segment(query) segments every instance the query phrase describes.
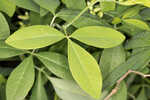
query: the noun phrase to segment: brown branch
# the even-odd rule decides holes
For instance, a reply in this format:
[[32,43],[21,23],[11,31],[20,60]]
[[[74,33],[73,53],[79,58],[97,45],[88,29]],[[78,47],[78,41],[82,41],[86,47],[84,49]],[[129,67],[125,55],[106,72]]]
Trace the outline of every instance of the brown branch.
[[127,72],[118,80],[116,85],[114,89],[112,89],[112,90],[104,100],[108,100],[115,94],[116,94],[119,88],[121,82],[131,73],[132,73],[142,76],[144,78],[150,77],[150,74],[146,74],[136,71],[132,70],[128,70],[128,72]]

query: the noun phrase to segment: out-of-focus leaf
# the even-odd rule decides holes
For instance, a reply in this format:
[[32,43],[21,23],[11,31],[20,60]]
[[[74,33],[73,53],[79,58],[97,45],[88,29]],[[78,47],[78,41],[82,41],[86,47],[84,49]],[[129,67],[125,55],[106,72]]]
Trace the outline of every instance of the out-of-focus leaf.
[[112,100],[127,100],[127,87],[124,81],[122,81],[116,94],[115,94],[109,99]]
[[27,58],[14,70],[13,71],[10,75],[7,82],[6,88],[6,92],[7,100],[23,100],[28,93],[32,86],[34,82],[34,66],[33,61],[31,56]]
[[125,62],[126,56],[124,49],[122,46],[120,46],[116,47],[107,49],[104,49],[104,50],[101,57],[100,62],[100,66],[102,71],[103,77],[103,79],[105,79],[107,75],[111,72],[122,63]]
[[32,0],[34,1],[39,5],[44,8],[50,11],[54,14],[55,14],[55,11],[56,9],[60,4],[59,0]]
[[86,7],[86,3],[85,0],[62,0],[63,2],[67,7],[67,8],[74,9],[84,9]]
[[3,40],[7,38],[10,34],[10,32],[8,24],[5,18],[1,12],[0,15],[0,40]]
[[146,31],[148,32],[143,32],[138,34],[134,36],[128,41],[126,45],[126,49],[132,49],[144,47],[150,46],[150,32]]
[[[16,8],[15,4],[11,2],[8,0],[0,0],[0,11],[4,12],[10,16],[11,17],[14,15]],[[0,17],[0,19],[1,19],[1,18]],[[1,22],[0,21],[0,23],[1,23]]]
[[34,11],[38,13],[39,13],[40,9],[40,5],[39,7],[35,2],[32,1],[34,0],[8,0],[15,4],[19,7],[24,8],[29,10]]
[[150,13],[150,8],[146,8],[140,11],[142,12],[139,13],[141,17],[145,20],[150,20],[150,15],[149,11]]
[[4,76],[8,76],[13,69],[13,68],[6,67],[8,68],[4,67],[0,67],[0,74],[2,74]]
[[102,87],[107,88],[110,86],[113,86],[120,77],[124,75],[127,71],[131,69],[132,70],[140,70],[144,67],[143,66],[147,65],[150,59],[150,48],[148,48],[142,51],[137,53],[138,54],[133,55],[125,62],[120,65],[112,71],[104,81],[104,86]]
[[146,98],[145,89],[143,87],[139,94],[136,100],[148,100],[147,96]]
[[42,73],[40,72],[38,72],[38,76],[36,80],[35,84],[32,91],[32,96],[31,94],[30,100],[48,100],[48,99],[44,86],[42,78]]
[[[109,26],[106,21],[90,14],[86,12],[87,13],[85,13],[74,22],[73,25],[78,28],[88,26],[96,26],[94,25],[99,26],[105,26],[103,25]],[[76,17],[80,12],[79,10],[72,10],[68,9],[64,9],[60,11],[57,15],[59,17],[67,22],[73,21],[71,20]]]
[[106,0],[104,0],[104,1],[100,3],[101,9],[103,12],[110,11],[111,11],[115,10],[116,6],[116,5],[115,1],[117,0],[112,0],[111,2]]

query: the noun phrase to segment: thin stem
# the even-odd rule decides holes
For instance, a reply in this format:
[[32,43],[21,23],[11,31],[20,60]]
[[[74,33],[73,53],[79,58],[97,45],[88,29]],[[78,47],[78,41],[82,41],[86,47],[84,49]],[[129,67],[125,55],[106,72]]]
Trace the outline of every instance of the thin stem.
[[56,18],[55,14],[53,18],[52,19],[52,20],[50,24],[50,27],[52,27],[54,22]]
[[140,72],[132,70],[130,70],[124,74],[117,82],[116,86],[115,87],[108,95],[104,100],[108,100],[115,94],[116,94],[119,88],[120,84],[130,73],[134,73],[134,74],[142,76],[144,78],[150,77],[150,74],[144,74]]
[[101,0],[95,0],[97,1],[93,2],[88,6],[83,9],[71,22],[64,26],[66,30],[70,25],[71,25],[77,20],[87,11],[89,7],[93,6],[95,4]]

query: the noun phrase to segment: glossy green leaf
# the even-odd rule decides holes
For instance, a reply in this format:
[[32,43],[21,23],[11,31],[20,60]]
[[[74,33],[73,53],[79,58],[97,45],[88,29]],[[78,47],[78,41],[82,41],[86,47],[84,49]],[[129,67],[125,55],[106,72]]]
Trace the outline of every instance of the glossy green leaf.
[[19,7],[27,9],[32,11],[39,12],[40,10],[40,6],[39,6],[34,2],[32,1],[34,0],[8,0],[15,4]]
[[11,18],[15,12],[16,8],[15,4],[11,2],[8,0],[0,0],[0,11],[4,12],[10,16]]
[[74,81],[70,80],[66,80],[54,78],[51,78],[50,80],[52,83],[57,94],[61,99],[66,100],[96,100],[92,98],[83,91]]
[[67,79],[71,79],[72,77],[69,70],[67,58],[65,56],[58,53],[52,52],[41,52],[37,54],[37,56],[46,67],[53,73],[59,77]]
[[105,49],[104,50],[101,57],[100,62],[100,64],[102,72],[103,78],[105,79],[108,74],[109,76],[110,71],[111,72],[122,63],[125,62],[126,56],[125,50],[124,50],[123,46],[117,46],[117,47]]
[[[108,26],[108,25],[105,20],[101,19],[96,16],[90,14],[86,12],[87,13],[85,13],[81,16],[77,19],[79,20],[76,20],[73,24],[74,26],[78,28],[88,26],[96,26],[94,25],[99,26],[101,25],[101,26],[105,25]],[[73,18],[75,18],[80,12],[80,10],[72,10],[68,9],[64,9],[62,10],[56,15],[67,22],[69,22],[73,20]]]
[[122,81],[116,94],[115,94],[109,99],[112,100],[127,100],[127,87],[124,81]]
[[34,82],[34,66],[33,62],[32,57],[29,57],[27,58],[12,72],[9,77],[7,82],[6,91],[7,100],[23,100],[28,93],[32,86]]
[[150,46],[150,32],[146,31],[148,32],[143,32],[138,34],[134,36],[128,41],[126,45],[126,49],[132,49],[141,47],[145,47]]
[[4,41],[0,41],[0,58],[4,58],[2,59],[7,58],[8,58],[16,56],[21,55],[25,53],[25,51],[14,48],[6,44]]
[[140,70],[144,67],[143,66],[147,65],[150,59],[150,49],[148,48],[146,49],[145,49],[135,54],[130,57],[129,58],[128,60],[120,65],[112,71],[109,75],[104,81],[104,86],[102,87],[106,88],[110,86],[113,86],[120,77],[124,75],[127,71],[131,69],[132,70]]
[[125,39],[125,36],[119,32],[113,29],[105,27],[99,26],[91,26],[87,27],[81,28],[75,31],[71,36],[71,37],[76,39],[84,43],[95,47],[102,48],[109,48],[117,46],[122,43]]
[[50,11],[54,14],[56,9],[60,4],[59,0],[32,0],[42,7]]
[[59,41],[63,39],[64,37],[64,35],[62,33],[51,27],[42,25],[36,25],[34,26],[30,26],[25,28],[21,28],[21,29],[17,31],[9,37],[6,41],[6,43],[16,48],[25,49],[33,49],[40,48],[50,45]]
[[86,3],[85,0],[62,0],[62,2],[68,7],[66,8],[75,9],[84,9],[86,7]]
[[10,34],[10,32],[8,24],[5,18],[1,12],[0,15],[0,40],[3,40],[7,38]]
[[111,2],[106,0],[104,0],[104,1],[100,3],[101,9],[103,12],[111,11],[115,10],[116,6],[116,5],[115,1],[117,0],[112,0]]
[[73,77],[82,89],[90,95],[95,98],[99,98],[101,93],[102,85],[102,78],[100,70],[98,65],[95,59],[86,51],[81,47],[70,40],[68,40],[68,57],[69,65],[71,72],[73,76]]
[[47,93],[46,95],[46,90],[45,90],[42,78],[42,73],[40,72],[38,72],[38,76],[36,80],[35,84],[32,91],[32,96],[31,94],[30,100],[48,100]]

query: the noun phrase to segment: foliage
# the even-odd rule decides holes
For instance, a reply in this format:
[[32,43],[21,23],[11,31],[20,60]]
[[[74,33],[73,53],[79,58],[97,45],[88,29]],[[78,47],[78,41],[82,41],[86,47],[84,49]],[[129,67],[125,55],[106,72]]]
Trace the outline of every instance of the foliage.
[[[132,99],[141,100],[146,100],[150,99],[149,93],[150,91],[150,81],[147,77],[149,77],[150,69],[149,63],[150,61],[150,0],[0,0],[0,100],[109,100],[128,100]],[[118,88],[115,93],[112,91],[115,85],[117,84],[115,88]],[[130,75],[129,71],[135,73]],[[139,75],[146,77],[142,78]]]

